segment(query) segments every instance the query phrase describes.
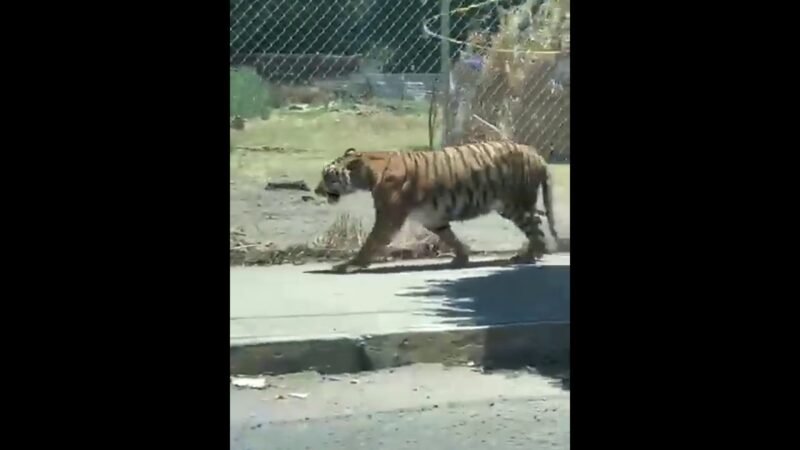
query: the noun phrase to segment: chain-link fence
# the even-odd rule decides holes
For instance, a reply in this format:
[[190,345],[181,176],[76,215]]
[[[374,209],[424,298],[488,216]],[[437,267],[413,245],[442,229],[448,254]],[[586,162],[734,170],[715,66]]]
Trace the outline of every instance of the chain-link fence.
[[[401,102],[434,104],[435,108],[416,105],[419,112],[444,119],[446,144],[504,137],[531,144],[564,160],[569,158],[569,0],[486,1],[464,0],[230,0],[230,65],[235,69],[247,68],[270,86],[270,93],[259,95],[251,89],[232,93],[233,115],[265,115],[265,110],[295,105],[333,107],[338,104],[381,104],[391,110]],[[434,134],[441,126],[431,117],[425,134]]]
[[[569,0],[529,0],[506,6],[501,2],[491,0],[450,11],[451,23],[469,23],[464,41],[451,40],[460,46],[450,69],[450,92],[446,126],[448,143],[472,142],[505,138],[534,146],[553,160],[569,160],[570,74],[569,43]],[[490,7],[498,15],[495,23],[481,24],[481,16],[470,15],[475,9],[482,10]]]
[[[322,165],[351,146],[361,150],[407,150],[486,140],[507,139],[534,145],[553,161],[569,161],[569,0],[230,0],[230,26],[232,186],[241,187],[247,177],[258,180],[281,178],[304,179],[310,185],[316,182]],[[306,237],[315,235],[323,213],[309,209],[308,229],[292,215],[281,229],[280,221],[289,206],[282,204],[270,213],[263,197],[242,201],[244,188],[231,196],[231,218],[244,228],[254,224],[248,235],[267,229],[260,240],[274,239],[276,235],[295,233]],[[269,226],[262,216],[240,219],[250,214],[269,214]],[[371,218],[371,205],[365,204],[364,217]]]

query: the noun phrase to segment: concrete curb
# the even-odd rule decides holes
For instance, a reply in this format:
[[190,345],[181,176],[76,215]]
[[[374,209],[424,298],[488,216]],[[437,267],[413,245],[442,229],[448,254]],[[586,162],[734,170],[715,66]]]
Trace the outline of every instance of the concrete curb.
[[416,363],[441,363],[449,365],[473,363],[488,368],[518,368],[526,365],[542,369],[562,370],[569,367],[570,353],[570,322],[553,323],[528,323],[474,327],[452,327],[444,329],[401,332],[381,335],[356,337],[326,337],[241,344],[232,343],[230,349],[230,375],[277,375],[312,370],[325,374],[350,373],[396,367]]

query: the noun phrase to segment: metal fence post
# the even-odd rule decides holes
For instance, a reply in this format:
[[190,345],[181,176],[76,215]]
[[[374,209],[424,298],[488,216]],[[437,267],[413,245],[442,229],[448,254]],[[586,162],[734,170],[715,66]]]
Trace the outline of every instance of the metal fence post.
[[450,0],[440,0],[441,44],[441,61],[440,66],[442,85],[442,133],[441,146],[443,147],[448,144],[449,131],[452,123],[450,107],[451,95],[450,60],[450,44],[449,40],[450,34]]

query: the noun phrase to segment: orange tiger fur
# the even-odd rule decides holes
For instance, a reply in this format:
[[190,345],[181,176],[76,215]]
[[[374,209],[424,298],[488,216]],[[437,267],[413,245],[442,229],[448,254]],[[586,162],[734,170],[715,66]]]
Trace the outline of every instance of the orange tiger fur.
[[541,221],[536,208],[539,187],[542,188],[544,206],[552,237],[557,239],[552,204],[552,179],[547,163],[533,147],[505,141],[460,145],[432,151],[386,152],[359,152],[352,148],[323,168],[321,181],[314,191],[317,195],[326,196],[329,203],[336,203],[340,197],[360,190],[371,191],[376,212],[375,223],[363,246],[353,259],[333,268],[339,272],[349,272],[366,267],[381,248],[388,245],[409,216],[418,221],[455,251],[454,265],[462,266],[468,262],[469,250],[455,235],[450,227],[450,221],[465,221],[496,211],[503,217],[512,221],[528,238],[527,248],[511,260],[518,263],[536,261],[546,252],[543,233],[540,228]]

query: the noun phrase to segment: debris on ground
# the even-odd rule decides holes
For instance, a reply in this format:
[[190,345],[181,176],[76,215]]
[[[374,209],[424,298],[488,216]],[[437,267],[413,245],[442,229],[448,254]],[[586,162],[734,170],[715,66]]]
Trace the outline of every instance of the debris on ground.
[[290,190],[311,191],[307,184],[304,180],[296,180],[294,181],[282,181],[268,182],[264,189],[269,191],[270,190],[277,190],[282,189],[286,190]]
[[307,398],[309,394],[305,393],[288,393],[289,397],[300,399],[303,399]]
[[260,377],[232,377],[231,380],[232,384],[236,387],[243,388],[260,389],[264,389],[268,387],[268,383],[266,378]]
[[245,120],[245,119],[237,115],[238,116],[235,116],[231,119],[230,128],[239,131],[244,130],[246,121]]
[[230,246],[229,251],[230,265],[239,265],[246,264],[248,260],[257,259],[255,260],[263,259],[261,255],[263,255],[274,249],[272,243],[253,242],[242,236],[237,235],[230,233]]

